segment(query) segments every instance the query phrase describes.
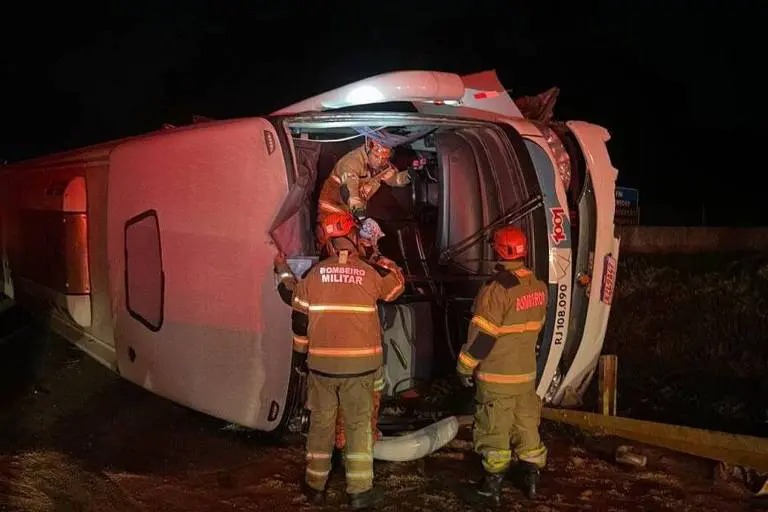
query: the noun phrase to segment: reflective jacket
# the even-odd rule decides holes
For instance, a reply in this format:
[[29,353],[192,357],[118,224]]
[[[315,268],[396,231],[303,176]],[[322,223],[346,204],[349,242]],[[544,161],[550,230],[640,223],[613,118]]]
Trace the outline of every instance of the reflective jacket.
[[322,374],[336,376],[355,376],[375,371],[382,366],[381,328],[377,307],[377,300],[392,301],[401,295],[404,289],[404,279],[401,270],[391,261],[382,259],[380,264],[374,266],[364,261],[356,254],[340,251],[339,255],[328,258],[317,264],[295,286],[293,300],[293,317],[294,350],[298,352],[308,352],[307,366],[311,370]]
[[382,182],[394,187],[402,187],[410,184],[410,177],[407,171],[399,171],[391,164],[386,168],[374,174],[367,164],[365,147],[361,146],[343,156],[337,163],[321,188],[318,205],[318,217],[321,218],[329,213],[349,210],[359,207],[364,207],[379,188]]
[[524,267],[522,262],[514,261],[498,265],[496,275],[480,289],[473,305],[473,316],[469,327],[468,340],[463,346],[458,359],[457,370],[460,374],[468,375],[474,373],[476,379],[511,392],[523,392],[535,385],[536,373],[536,344],[539,333],[544,326],[548,296],[547,285],[535,277],[532,271]]

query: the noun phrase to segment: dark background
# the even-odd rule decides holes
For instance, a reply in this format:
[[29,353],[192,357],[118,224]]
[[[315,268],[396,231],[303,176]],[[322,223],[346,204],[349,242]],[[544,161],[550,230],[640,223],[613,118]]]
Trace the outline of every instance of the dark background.
[[574,2],[494,2],[427,1],[393,2],[199,1],[132,0],[95,3],[4,3],[0,17],[2,67],[0,160],[16,160],[158,129],[164,123],[185,124],[196,114],[217,118],[263,115],[301,99],[374,74],[401,69],[431,69],[465,74],[495,68],[514,97],[538,93],[554,85],[562,90],[554,115],[559,119],[581,119],[605,126],[613,136],[608,146],[622,186],[639,187],[642,224],[768,225],[768,215],[762,186],[768,167],[764,125],[764,82],[768,26],[765,2],[695,0]]

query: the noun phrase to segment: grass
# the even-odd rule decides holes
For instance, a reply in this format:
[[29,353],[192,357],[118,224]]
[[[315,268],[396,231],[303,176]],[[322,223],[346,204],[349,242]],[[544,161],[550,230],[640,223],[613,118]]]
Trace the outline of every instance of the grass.
[[604,353],[618,354],[620,405],[626,404],[635,415],[674,418],[683,423],[706,428],[719,427],[762,435],[768,434],[765,398],[768,386],[764,377],[768,359],[768,254],[643,255],[629,254],[622,256],[618,270],[616,294],[607,332]]

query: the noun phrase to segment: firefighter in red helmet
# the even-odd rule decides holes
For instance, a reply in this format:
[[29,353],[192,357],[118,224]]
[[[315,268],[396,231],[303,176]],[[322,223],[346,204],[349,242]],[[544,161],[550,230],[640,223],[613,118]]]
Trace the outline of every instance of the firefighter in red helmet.
[[527,252],[527,240],[522,230],[512,226],[504,226],[495,232],[492,241],[493,248],[501,261],[496,267],[494,276],[480,290],[474,302],[467,342],[462,347],[457,364],[457,372],[462,383],[469,388],[476,382],[475,417],[473,436],[474,449],[482,458],[484,477],[479,486],[469,489],[469,499],[499,504],[501,485],[505,474],[510,467],[514,453],[519,463],[517,467],[523,489],[530,498],[535,497],[540,468],[545,465],[547,452],[539,436],[541,401],[535,391],[536,373],[536,342],[540,331],[544,326],[548,296],[547,285],[536,277],[523,263]]
[[360,254],[357,223],[350,213],[333,213],[324,218],[321,227],[336,253],[316,264],[302,280],[295,284],[292,304],[293,310],[292,319],[295,359],[298,370],[308,372],[308,395],[307,406],[311,414],[307,445],[307,465],[304,483],[306,492],[314,505],[324,502],[326,484],[330,472],[337,410],[344,416],[346,433],[345,469],[351,509],[370,507],[383,499],[382,489],[373,487],[373,436],[371,423],[375,382],[382,364],[381,328],[377,311],[377,300],[393,301],[404,291],[404,279],[400,268],[383,257],[375,266],[363,260]]
[[[370,263],[376,266],[388,268],[396,265],[380,254],[377,245],[378,239],[385,236],[374,219],[367,218],[358,229],[358,246],[361,256]],[[294,290],[298,281],[291,268],[288,264],[283,253],[278,253],[274,260],[274,272],[278,279],[278,293],[287,306],[292,304]],[[374,441],[380,440],[382,435],[378,427],[378,420],[380,409],[382,391],[385,385],[384,378],[384,370],[383,366],[378,370],[374,385],[372,431],[374,435]],[[343,414],[339,413],[337,417],[336,424],[335,447],[340,451],[344,451],[346,447],[346,438],[344,425]],[[336,253],[331,239],[325,239],[327,253],[332,255]],[[331,214],[335,217],[326,217],[326,220],[342,217],[345,222],[352,218],[347,214]]]

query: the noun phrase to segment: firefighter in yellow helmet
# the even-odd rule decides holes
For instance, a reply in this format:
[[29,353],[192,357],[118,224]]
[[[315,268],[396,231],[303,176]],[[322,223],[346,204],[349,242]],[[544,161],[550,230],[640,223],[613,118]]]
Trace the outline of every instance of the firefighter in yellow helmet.
[[382,182],[392,187],[406,187],[411,181],[409,171],[400,171],[390,163],[393,149],[371,138],[366,138],[365,144],[351,151],[342,157],[336,164],[321,188],[318,205],[318,222],[322,224],[322,220],[327,214],[348,211],[359,218],[364,217],[367,203],[380,187]]
[[358,509],[375,505],[383,499],[382,489],[373,486],[373,435],[371,426],[374,384],[382,364],[381,328],[376,305],[378,300],[393,301],[404,291],[404,279],[401,270],[390,260],[381,257],[375,267],[360,258],[357,225],[349,212],[327,215],[322,225],[336,252],[313,267],[294,288],[292,321],[297,367],[308,372],[308,408],[310,412],[310,423],[307,441],[305,491],[313,504],[324,503],[326,483],[330,472],[337,409],[344,415],[346,434],[345,469],[351,508]]
[[505,226],[494,232],[493,247],[502,261],[496,268],[496,273],[480,290],[475,300],[467,341],[462,347],[457,364],[457,372],[462,383],[469,388],[476,380],[475,419],[473,435],[474,449],[481,457],[485,475],[480,485],[469,490],[469,499],[499,504],[502,481],[511,464],[513,451],[518,460],[523,489],[529,498],[534,498],[540,470],[545,464],[547,451],[539,436],[541,401],[535,391],[536,369],[536,341],[545,321],[548,296],[547,285],[535,277],[532,271],[525,267],[523,259],[528,251],[525,234],[515,226]]

